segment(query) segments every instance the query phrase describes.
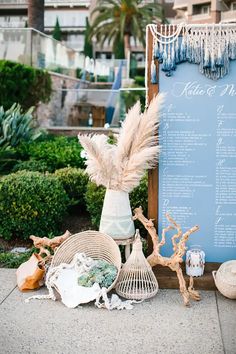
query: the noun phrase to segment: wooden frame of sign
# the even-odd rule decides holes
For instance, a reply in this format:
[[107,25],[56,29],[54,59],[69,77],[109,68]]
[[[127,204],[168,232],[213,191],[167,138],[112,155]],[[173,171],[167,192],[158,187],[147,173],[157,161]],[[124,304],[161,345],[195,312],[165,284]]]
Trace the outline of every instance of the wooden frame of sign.
[[[155,220],[154,221],[155,226],[158,230],[158,198],[159,174],[158,167],[152,170],[149,170],[148,175],[148,217]],[[153,49],[153,40],[152,33],[148,27],[147,40],[148,38],[147,51],[147,88],[148,92],[147,96],[148,104],[152,99],[153,97],[159,93],[159,84],[151,84],[151,65]],[[201,277],[195,278],[194,286],[198,289],[210,290],[214,290],[216,289],[214,281],[212,275],[212,270],[217,270],[220,264],[218,263],[206,263],[205,268],[205,274]],[[157,266],[153,268],[154,273],[157,275],[160,288],[178,288],[179,286],[177,278],[174,273],[170,271],[167,267]],[[148,255],[152,252],[153,247],[152,242],[150,235],[148,235]],[[159,70],[159,65],[156,59],[155,62],[158,76]],[[183,264],[183,271],[185,268],[185,264]]]

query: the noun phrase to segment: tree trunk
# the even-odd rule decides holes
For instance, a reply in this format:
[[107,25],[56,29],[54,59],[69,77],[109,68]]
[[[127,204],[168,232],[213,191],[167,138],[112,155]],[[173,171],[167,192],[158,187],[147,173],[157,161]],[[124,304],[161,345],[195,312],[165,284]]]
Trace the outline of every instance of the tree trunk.
[[125,34],[124,37],[124,43],[125,55],[125,59],[128,59],[128,54],[131,50],[130,40],[130,36],[129,34]]
[[28,0],[28,26],[37,30],[41,32],[44,32],[44,0]]

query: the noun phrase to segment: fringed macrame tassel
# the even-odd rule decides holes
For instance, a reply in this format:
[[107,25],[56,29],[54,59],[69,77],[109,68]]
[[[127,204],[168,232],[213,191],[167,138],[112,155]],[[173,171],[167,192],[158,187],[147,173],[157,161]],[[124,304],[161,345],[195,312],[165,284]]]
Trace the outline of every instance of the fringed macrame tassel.
[[206,69],[211,67],[210,58],[210,56],[208,50],[205,50],[204,60],[203,64],[203,68]]
[[[153,32],[155,39],[153,54],[153,58],[157,60],[161,64],[161,70],[164,71],[167,76],[171,76],[176,67],[177,64],[188,61],[189,63],[193,63],[199,65],[199,71],[208,78],[215,80],[223,77],[229,73],[230,60],[236,60],[236,29],[232,24],[232,27],[222,27],[225,25],[217,24],[212,26],[204,25],[195,27],[191,27],[191,25],[182,25],[182,36],[179,36],[180,32],[176,31],[174,35],[173,32],[174,28],[170,25],[161,25],[161,32]],[[154,62],[152,62],[152,82],[156,84],[157,80],[156,66]]]
[[215,65],[219,68],[219,67],[223,67],[224,63],[224,58],[222,53],[221,50],[220,46],[219,45],[218,52]]
[[157,80],[157,70],[156,65],[154,60],[152,60],[151,67],[151,82],[152,84],[156,84],[158,83]]

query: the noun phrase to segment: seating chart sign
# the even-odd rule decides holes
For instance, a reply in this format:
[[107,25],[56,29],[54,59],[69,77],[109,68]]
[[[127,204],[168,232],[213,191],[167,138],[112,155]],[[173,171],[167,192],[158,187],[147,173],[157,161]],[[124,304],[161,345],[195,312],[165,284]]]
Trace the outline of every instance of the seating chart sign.
[[[166,100],[159,128],[161,151],[159,166],[159,185],[158,206],[159,234],[168,223],[165,217],[167,211],[182,227],[183,232],[195,225],[199,225],[200,230],[191,236],[188,242],[188,246],[199,244],[206,254],[206,262],[222,262],[232,259],[236,259],[236,61],[231,61],[229,73],[218,80],[214,80],[199,73],[198,65],[183,63],[179,65],[173,76],[167,77],[164,72],[160,70],[159,77],[159,92],[166,92]],[[166,245],[162,250],[165,256],[173,253],[169,235]]]

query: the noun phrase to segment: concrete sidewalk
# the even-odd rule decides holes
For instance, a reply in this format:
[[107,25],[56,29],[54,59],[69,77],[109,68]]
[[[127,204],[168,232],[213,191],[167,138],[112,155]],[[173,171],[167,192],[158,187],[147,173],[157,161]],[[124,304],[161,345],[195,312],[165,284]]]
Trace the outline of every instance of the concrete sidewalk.
[[[182,298],[177,290],[160,290],[156,297],[140,304],[135,304],[133,310],[111,311],[95,308],[93,304],[84,305],[76,309],[69,309],[59,302],[54,302],[50,300],[33,300],[27,304],[23,301],[33,293],[20,293],[15,286],[15,270],[0,269],[0,353],[68,354],[78,353],[101,354],[109,353],[121,354],[125,353],[134,354],[144,353],[149,354],[236,354],[236,301],[226,299],[217,292],[202,291],[202,301],[198,303],[192,302],[191,307],[186,309],[183,305]],[[47,289],[41,289],[39,293],[45,293]]]

